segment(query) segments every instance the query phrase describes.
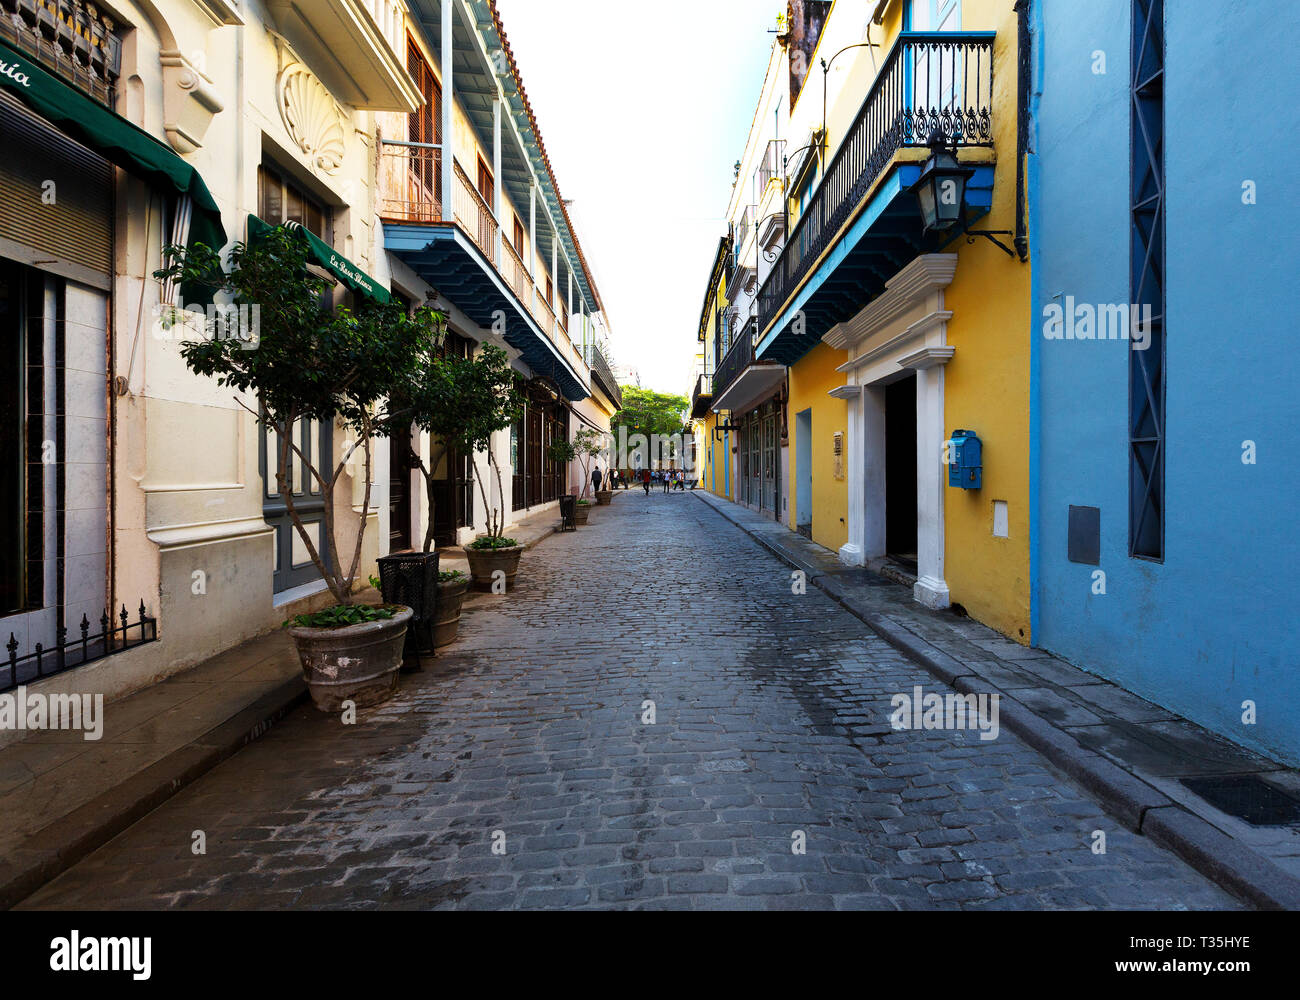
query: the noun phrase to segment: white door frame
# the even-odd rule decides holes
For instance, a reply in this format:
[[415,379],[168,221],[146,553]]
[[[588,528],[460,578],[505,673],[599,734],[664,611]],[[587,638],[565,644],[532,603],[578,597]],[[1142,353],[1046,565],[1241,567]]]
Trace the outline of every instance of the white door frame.
[[944,367],[956,350],[946,343],[946,328],[953,314],[945,309],[944,291],[954,278],[957,254],[920,255],[886,283],[886,290],[854,317],[832,329],[821,339],[835,349],[847,351],[850,359],[837,369],[846,376],[846,384],[829,393],[848,402],[847,473],[849,486],[848,541],[840,550],[840,559],[849,565],[866,566],[885,557],[885,419],[883,386],[895,380],[905,368],[917,372],[917,497],[918,577],[914,589],[914,599],[930,608],[947,608],[951,599],[944,575],[945,526],[944,521],[945,482],[943,461],[944,423]]

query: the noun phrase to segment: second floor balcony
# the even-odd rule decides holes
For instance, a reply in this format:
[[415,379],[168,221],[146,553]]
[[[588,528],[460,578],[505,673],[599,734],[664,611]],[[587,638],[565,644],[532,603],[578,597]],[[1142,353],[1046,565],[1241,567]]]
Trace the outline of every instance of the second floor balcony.
[[[925,244],[918,208],[910,189],[920,173],[930,135],[937,131],[950,147],[989,150],[993,144],[993,77],[995,33],[991,32],[901,32],[885,59],[856,116],[822,173],[822,180],[791,227],[788,239],[758,292],[758,357],[790,364],[816,344],[827,329],[859,312]],[[993,158],[987,154],[967,186],[967,207],[973,218],[988,210],[992,199]]]
[[711,408],[713,393],[713,375],[702,373],[698,375],[692,394],[690,415],[694,419],[701,419],[708,415]]
[[715,411],[728,410],[735,412],[743,412],[762,399],[786,378],[786,368],[782,365],[758,359],[755,353],[758,328],[756,318],[750,318],[735,334],[712,378],[713,399],[711,409]]
[[506,340],[522,352],[533,370],[556,379],[569,399],[584,399],[589,393],[590,366],[569,337],[567,315],[561,318],[540,288],[516,247],[506,239],[489,203],[470,178],[458,159],[453,162],[452,218],[446,219],[442,193],[442,150],[432,145],[381,139],[378,200],[380,216],[385,224],[386,247],[401,256],[437,290],[483,328],[491,328],[503,300],[514,306],[513,312],[546,343],[540,345],[507,322]]

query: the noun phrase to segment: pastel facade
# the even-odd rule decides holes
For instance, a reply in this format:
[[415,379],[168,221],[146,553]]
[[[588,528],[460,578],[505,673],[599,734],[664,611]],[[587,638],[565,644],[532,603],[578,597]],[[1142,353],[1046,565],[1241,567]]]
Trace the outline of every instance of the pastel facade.
[[[22,665],[14,672],[0,655],[0,687],[20,681],[46,689],[122,695],[167,676],[329,600],[275,494],[274,446],[234,394],[186,370],[176,340],[154,323],[158,305],[178,297],[154,278],[164,244],[223,229],[225,245],[247,237],[252,216],[271,224],[298,221],[362,280],[355,287],[336,281],[334,302],[353,305],[364,294],[396,295],[416,306],[435,298],[449,313],[458,351],[489,341],[506,347],[530,401],[530,418],[492,443],[506,471],[508,521],[547,507],[573,478],[572,470],[538,467],[532,442],[588,424],[605,429],[619,403],[600,300],[567,220],[512,58],[502,58],[502,79],[464,77],[448,84],[447,165],[476,172],[476,159],[495,165],[494,135],[469,108],[496,101],[504,132],[499,205],[457,198],[457,212],[430,221],[473,248],[489,220],[513,238],[518,215],[527,227],[517,267],[504,240],[476,253],[484,279],[499,287],[500,325],[479,311],[481,297],[413,258],[391,234],[392,187],[404,175],[408,194],[427,178],[422,146],[407,146],[405,159],[388,143],[424,114],[445,53],[508,52],[493,4],[446,0],[454,35],[445,51],[439,35],[445,12],[428,0],[322,0],[306,9],[287,0],[115,2],[112,16],[63,1],[46,3],[76,29],[80,71],[42,40],[32,2],[5,0],[0,38],[8,64],[23,61],[50,73],[49,93],[86,113],[53,123],[11,75],[0,89],[0,121],[8,149],[24,149],[25,168],[0,170],[0,261],[9,321],[27,332],[11,426],[4,457],[23,489],[5,500],[22,529],[7,532],[0,634]],[[379,555],[420,542],[429,516],[417,478],[393,465],[403,450],[378,440],[360,578],[364,581]],[[97,635],[103,610],[124,608],[138,640],[141,606],[157,640],[60,672],[55,650],[61,638],[78,639],[83,614]],[[485,519],[480,492],[455,469],[443,469],[448,489],[466,496],[461,523],[447,526],[445,541],[465,541]],[[343,525],[363,503],[364,467],[351,463],[334,511]],[[341,429],[307,425],[293,431],[325,461],[345,446]],[[123,129],[142,152],[131,161],[100,143]],[[308,487],[298,502],[323,519]],[[187,191],[166,178],[199,178]],[[418,50],[430,73],[412,72]],[[35,644],[45,652],[38,679]]]
[[[1034,246],[1033,316],[1036,442],[1035,638],[1045,648],[1240,743],[1294,765],[1300,761],[1300,680],[1291,621],[1300,583],[1294,528],[1287,515],[1298,485],[1290,440],[1300,368],[1295,359],[1293,323],[1285,312],[1266,307],[1296,230],[1297,206],[1289,192],[1293,142],[1268,105],[1247,96],[1276,91],[1300,17],[1293,6],[1235,5],[1228,33],[1185,4],[1107,0],[1089,5],[1034,4],[1041,50],[1029,192]],[[1151,305],[1154,319],[1136,340],[1106,315],[1131,304]],[[1148,158],[1142,134],[1151,136],[1161,155]],[[1221,140],[1231,135],[1254,137],[1241,145]]]

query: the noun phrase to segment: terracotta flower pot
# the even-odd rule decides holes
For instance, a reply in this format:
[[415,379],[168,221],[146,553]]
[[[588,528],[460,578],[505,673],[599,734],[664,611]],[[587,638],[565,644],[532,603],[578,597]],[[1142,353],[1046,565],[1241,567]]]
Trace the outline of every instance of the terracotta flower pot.
[[358,708],[378,705],[388,700],[396,690],[407,628],[413,617],[413,610],[404,606],[392,619],[336,628],[291,627],[289,631],[294,640],[313,702],[322,712],[335,713],[342,711],[345,701],[352,701]]
[[601,490],[596,492],[595,496],[599,505],[610,505],[611,503],[613,494],[611,490]]
[[438,597],[433,629],[434,648],[442,648],[454,642],[457,636],[463,603],[471,582],[467,576],[456,580],[437,583]]
[[513,588],[523,548],[517,545],[511,548],[493,549],[475,549],[469,546],[465,549],[470,568],[474,589],[481,592],[491,592],[493,588],[494,574],[498,571],[503,572],[507,591]]

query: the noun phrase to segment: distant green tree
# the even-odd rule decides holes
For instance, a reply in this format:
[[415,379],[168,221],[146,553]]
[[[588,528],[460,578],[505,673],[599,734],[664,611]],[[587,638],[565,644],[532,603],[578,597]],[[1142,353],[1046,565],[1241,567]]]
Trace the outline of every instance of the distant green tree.
[[611,421],[611,433],[615,442],[619,443],[619,428],[626,428],[628,442],[636,435],[643,435],[649,444],[656,435],[665,438],[685,433],[685,415],[691,403],[685,396],[661,393],[632,386],[622,386],[622,408]]

